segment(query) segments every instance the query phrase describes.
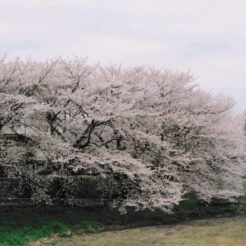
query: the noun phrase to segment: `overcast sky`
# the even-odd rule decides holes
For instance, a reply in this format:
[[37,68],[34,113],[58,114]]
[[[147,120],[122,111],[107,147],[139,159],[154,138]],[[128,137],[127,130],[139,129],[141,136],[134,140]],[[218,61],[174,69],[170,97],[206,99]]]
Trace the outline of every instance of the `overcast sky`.
[[123,66],[146,65],[189,71],[194,75],[201,87],[214,93],[223,93],[234,98],[237,103],[236,110],[240,112],[246,109],[246,1],[228,0],[195,0],[191,1],[185,0],[123,0],[52,0],[0,0],[0,53],[8,53],[12,55],[30,56],[36,59],[44,59],[56,56],[88,56],[91,63],[98,62],[102,64],[122,64]]

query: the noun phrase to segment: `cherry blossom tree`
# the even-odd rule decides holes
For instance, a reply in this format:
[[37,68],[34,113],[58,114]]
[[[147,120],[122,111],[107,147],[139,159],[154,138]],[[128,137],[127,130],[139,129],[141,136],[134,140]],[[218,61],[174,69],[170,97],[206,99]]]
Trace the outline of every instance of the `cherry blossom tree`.
[[[160,208],[170,212],[174,204],[178,204],[186,193],[193,193],[200,199],[208,201],[214,198],[233,199],[242,194],[242,183],[241,179],[244,169],[244,148],[243,121],[240,116],[235,116],[231,110],[234,104],[232,100],[223,96],[214,96],[201,90],[195,84],[191,74],[161,69],[137,67],[131,68],[93,66],[88,64],[86,59],[76,57],[70,60],[58,59],[40,62],[2,57],[0,61],[0,129],[1,137],[4,146],[4,129],[10,129],[23,141],[19,150],[21,164],[15,164],[16,172],[29,176],[33,200],[52,204],[52,196],[48,190],[45,179],[59,177],[65,180],[62,185],[67,192],[63,197],[70,204],[78,204],[74,190],[79,189],[78,177],[80,174],[97,175],[103,180],[99,185],[101,197],[110,200],[113,205],[123,208],[130,206],[138,208]],[[47,162],[45,176],[33,174],[29,170],[27,153],[31,153],[37,150],[41,151]],[[15,163],[16,155],[0,155],[1,164]],[[66,166],[59,169],[53,167],[59,161]],[[17,125],[25,126],[26,132],[19,132]],[[40,125],[46,126],[50,130],[45,131]],[[31,119],[36,117],[36,123]],[[75,178],[74,173],[78,174]]]

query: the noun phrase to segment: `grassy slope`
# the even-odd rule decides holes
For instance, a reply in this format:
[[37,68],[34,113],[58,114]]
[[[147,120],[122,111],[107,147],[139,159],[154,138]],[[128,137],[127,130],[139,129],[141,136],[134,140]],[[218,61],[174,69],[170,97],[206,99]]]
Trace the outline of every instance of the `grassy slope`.
[[[67,233],[81,231],[96,231],[101,229],[105,225],[111,224],[112,225],[133,223],[141,218],[142,221],[146,220],[149,225],[151,220],[154,224],[163,223],[170,223],[173,221],[179,221],[184,219],[211,216],[218,214],[233,214],[237,213],[246,214],[246,201],[244,198],[239,204],[232,204],[228,206],[222,207],[201,208],[197,200],[193,197],[189,197],[183,201],[174,209],[174,213],[179,216],[174,220],[169,217],[163,216],[163,213],[157,212],[153,213],[148,211],[138,214],[134,213],[127,216],[120,217],[119,215],[110,212],[110,216],[101,215],[87,213],[85,214],[71,209],[64,211],[51,211],[51,213],[37,209],[34,211],[27,209],[16,210],[12,209],[5,210],[0,207],[0,246],[21,246],[25,245],[29,242],[44,238],[54,234],[62,235]],[[241,229],[240,225],[237,233],[246,232],[244,225]],[[178,233],[177,238],[181,237],[181,242],[183,236]],[[198,235],[202,237],[199,232],[195,232],[194,235]],[[200,211],[207,210],[204,214]],[[153,244],[155,244],[155,239],[153,239]],[[145,238],[142,234],[141,237]],[[134,229],[132,232],[135,233]]]
[[180,246],[178,245],[195,246],[244,246],[246,241],[246,216],[239,216],[241,217],[209,219],[187,222],[176,225],[169,226],[147,227],[117,231],[111,231],[99,233],[89,234],[75,235],[70,238],[61,238],[55,237],[42,241],[30,243],[30,245],[35,246],[37,245],[42,246],[48,245],[65,246],[75,246],[77,245],[84,246],[88,245],[93,246],[127,246],[131,245],[138,246],[148,246],[152,245],[159,246]]
[[100,223],[92,219],[91,220],[79,215],[78,213],[61,213],[57,213],[53,211],[52,213],[48,213],[29,210],[12,210],[8,211],[0,211],[0,246],[22,246],[27,244],[27,242],[49,236],[55,233],[61,235],[65,235],[68,233],[72,233],[83,230],[86,231],[95,231],[102,227]]
[[217,207],[206,208],[207,212],[204,213],[205,208],[201,209],[197,200],[191,197],[190,197],[180,203],[175,209],[176,216],[168,216],[159,211],[153,213],[153,212],[148,211],[137,213],[130,213],[126,216],[119,216],[119,214],[112,212],[103,214],[102,210],[94,211],[69,208],[71,209],[62,210],[52,209],[48,211],[39,209],[30,210],[25,208],[24,209],[0,210],[0,246],[22,246],[27,244],[27,242],[38,240],[38,239],[47,237],[53,234],[64,235],[77,232],[86,231],[97,231],[108,225],[116,225],[123,224],[127,225],[131,224],[140,225],[146,225],[167,224],[193,218],[212,216],[219,214],[224,214],[224,215],[245,213],[246,209],[246,202]]
[[28,241],[37,240],[41,238],[47,237],[53,234],[57,234],[66,236],[73,232],[80,230],[91,231],[96,231],[100,226],[99,222],[91,221],[83,221],[78,225],[75,226],[66,224],[59,221],[47,221],[47,223],[41,223],[38,225],[26,225],[14,227],[4,226],[0,228],[0,246],[15,246],[20,245],[18,246],[26,245]]

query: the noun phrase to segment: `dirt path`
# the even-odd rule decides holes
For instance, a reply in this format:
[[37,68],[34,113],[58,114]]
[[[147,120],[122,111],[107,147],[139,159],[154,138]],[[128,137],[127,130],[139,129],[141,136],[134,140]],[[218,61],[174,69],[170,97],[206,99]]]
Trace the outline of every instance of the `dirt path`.
[[194,246],[246,246],[246,219],[245,215],[240,217],[226,218],[200,220],[189,222],[181,223],[177,225],[148,227],[105,232],[97,233],[75,235],[65,238],[55,236],[51,238],[41,240],[30,244],[34,246],[54,245],[59,246],[147,246],[151,245],[160,246],[177,246],[181,245]]

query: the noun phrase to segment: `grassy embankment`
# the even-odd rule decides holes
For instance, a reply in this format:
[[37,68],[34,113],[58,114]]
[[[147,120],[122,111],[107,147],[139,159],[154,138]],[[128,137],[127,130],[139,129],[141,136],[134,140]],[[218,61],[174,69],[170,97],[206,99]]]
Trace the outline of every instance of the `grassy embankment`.
[[236,216],[238,217],[226,218],[214,218],[185,222],[173,225],[169,225],[149,227],[143,227],[131,229],[114,231],[108,231],[100,233],[86,234],[78,234],[68,238],[60,238],[55,236],[35,242],[31,243],[30,246],[46,246],[50,245],[63,246],[89,246],[127,246],[131,245],[138,246],[148,246],[152,245],[159,246],[245,246],[246,238],[246,216]]
[[113,226],[123,225],[146,225],[167,224],[193,218],[212,216],[220,214],[224,215],[245,213],[246,209],[246,205],[241,203],[228,205],[224,208],[218,207],[207,208],[207,214],[200,213],[202,209],[198,209],[198,202],[193,198],[188,198],[179,204],[175,209],[175,215],[165,215],[159,211],[153,213],[148,211],[137,213],[130,213],[126,216],[122,216],[114,212],[102,214],[99,210],[95,213],[90,211],[75,209],[69,209],[58,211],[54,210],[54,209],[48,212],[44,210],[31,210],[25,209],[0,211],[0,246],[22,246],[31,241],[35,241],[42,238],[48,237],[55,234],[59,237],[68,237],[79,232],[96,232],[108,227],[109,225]]
[[4,211],[0,211],[0,246],[22,246],[27,244],[28,242],[37,240],[41,238],[51,236],[49,235],[56,234],[62,236],[67,236],[78,231],[83,231],[90,232],[99,230],[102,226],[101,223],[92,219],[88,219],[81,217],[76,213],[66,211],[65,214],[52,212],[51,214],[43,212],[39,213],[36,211],[28,210],[20,210],[16,210]]
[[[227,216],[230,215],[241,215],[246,214],[246,200],[244,199],[238,203],[230,204],[215,204],[212,206],[203,205],[197,200],[191,196],[182,201],[179,205],[174,208],[174,215],[167,215],[160,211],[153,212],[149,211],[138,212],[138,213],[132,211],[123,216],[114,211],[103,211],[99,210],[95,211],[71,208],[58,210],[54,208],[49,210],[41,209],[37,208],[33,209],[24,208],[20,209],[0,209],[0,246],[22,246],[27,244],[28,242],[37,240],[55,234],[60,237],[66,237],[81,231],[88,232],[96,232],[113,225],[113,227],[119,225],[135,225],[137,226],[148,225],[169,224],[178,222],[195,218],[202,218],[213,217],[219,215]],[[245,227],[241,227],[245,235],[246,234]]]

